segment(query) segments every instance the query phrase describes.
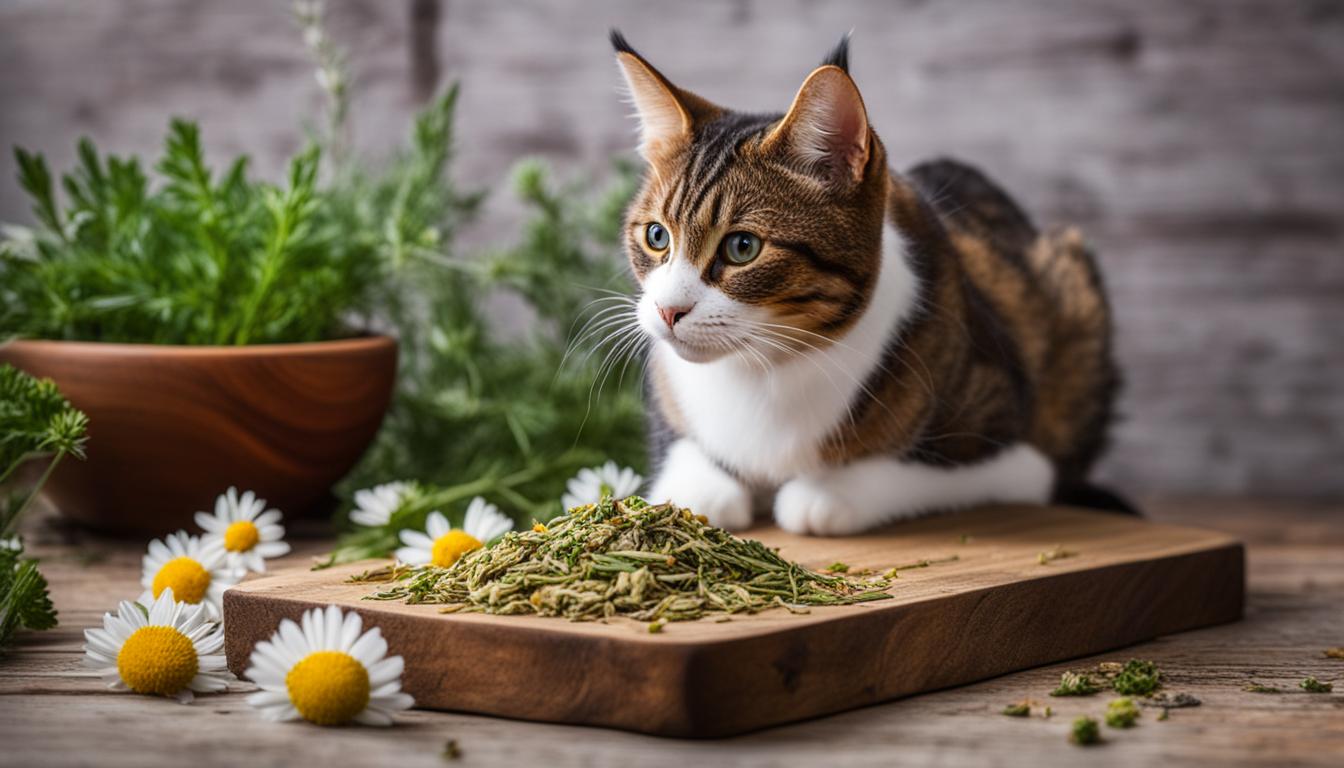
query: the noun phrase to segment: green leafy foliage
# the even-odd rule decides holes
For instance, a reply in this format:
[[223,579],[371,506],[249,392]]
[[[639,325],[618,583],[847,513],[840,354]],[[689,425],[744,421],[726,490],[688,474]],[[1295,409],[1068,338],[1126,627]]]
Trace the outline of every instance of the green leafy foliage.
[[23,548],[17,538],[0,542],[0,651],[7,647],[17,629],[43,630],[55,627],[57,619],[56,612],[51,602],[46,580],[37,569],[37,561],[23,557]]
[[[615,182],[595,196],[576,185],[557,188],[542,165],[525,161],[515,172],[515,190],[530,212],[519,243],[443,270],[433,258],[403,273],[423,286],[425,305],[417,307],[396,306],[396,312],[423,312],[424,321],[396,318],[397,327],[420,329],[414,335],[402,334],[401,387],[374,448],[345,484],[350,490],[404,477],[420,482],[386,526],[356,530],[342,537],[331,563],[386,555],[395,547],[397,530],[422,527],[428,512],[438,509],[455,518],[474,495],[483,495],[521,523],[548,519],[561,512],[559,501],[567,479],[580,469],[613,457],[642,470],[644,446],[640,372],[621,348],[585,341],[581,321],[596,305],[607,319],[624,307],[621,288],[628,290],[617,249],[621,212],[633,191],[634,175],[630,166],[619,166]],[[492,301],[504,300],[525,327],[510,332],[491,319],[502,311]],[[433,280],[415,276],[423,269],[439,270]],[[601,325],[588,338],[601,337]]]
[[8,365],[0,365],[0,489],[16,485],[18,467],[32,461],[45,461],[42,477],[25,489],[12,489],[0,497],[0,649],[5,648],[18,628],[46,629],[56,625],[56,615],[47,592],[47,583],[38,571],[36,560],[23,557],[23,544],[17,536],[9,537],[22,514],[61,459],[68,454],[83,458],[87,421],[84,414],[73,408],[49,379],[37,379]]
[[79,141],[77,166],[60,178],[66,204],[57,200],[56,183],[43,156],[16,149],[20,184],[30,197],[37,224],[34,228],[9,227],[0,249],[0,334],[48,338],[174,344],[234,344],[311,341],[349,334],[349,313],[368,310],[380,265],[372,256],[370,237],[348,237],[350,222],[340,219],[316,185],[321,152],[312,145],[291,159],[283,187],[249,179],[247,156],[239,157],[220,175],[207,163],[197,125],[176,119],[170,125],[153,184],[137,159],[100,154],[89,139]]
[[78,165],[61,179],[64,199],[43,157],[17,149],[21,184],[32,199],[37,226],[9,229],[0,248],[0,335],[179,344],[249,344],[327,339],[364,329],[394,333],[400,346],[398,389],[380,435],[340,492],[404,478],[416,484],[388,525],[348,533],[332,561],[387,555],[395,545],[398,529],[420,527],[432,509],[457,517],[473,495],[482,494],[521,522],[557,515],[564,484],[579,469],[613,458],[642,469],[644,441],[635,336],[621,336],[621,346],[604,342],[630,307],[618,244],[625,205],[634,191],[635,169],[620,165],[611,186],[594,194],[586,184],[558,185],[538,162],[520,164],[514,186],[529,215],[514,243],[466,255],[455,247],[457,231],[472,218],[482,195],[459,190],[451,177],[456,85],[419,112],[405,148],[386,162],[372,163],[345,153],[350,82],[341,52],[323,30],[321,8],[307,3],[296,14],[331,102],[324,134],[292,160],[283,185],[252,180],[243,156],[219,172],[206,161],[197,125],[174,120],[151,179],[137,158],[104,157],[87,141],[81,142]]

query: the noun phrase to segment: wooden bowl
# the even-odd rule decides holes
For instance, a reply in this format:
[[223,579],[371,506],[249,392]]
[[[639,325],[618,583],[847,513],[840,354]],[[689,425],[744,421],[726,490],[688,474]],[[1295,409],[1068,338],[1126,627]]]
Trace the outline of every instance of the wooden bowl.
[[391,399],[398,352],[394,340],[383,335],[322,342],[228,347],[209,347],[24,340],[0,346],[0,361],[56,382],[67,398],[90,418],[86,461],[66,459],[53,474],[45,492],[64,514],[88,526],[108,532],[160,535],[181,528],[193,529],[193,512],[213,509],[213,499],[231,485],[255,492],[288,515],[303,515],[328,497],[329,488],[354,465],[376,434]]

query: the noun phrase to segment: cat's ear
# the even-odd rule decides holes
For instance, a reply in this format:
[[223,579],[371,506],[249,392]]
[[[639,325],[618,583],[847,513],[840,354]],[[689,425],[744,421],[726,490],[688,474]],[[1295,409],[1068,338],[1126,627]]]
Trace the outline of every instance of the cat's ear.
[[650,162],[679,139],[689,138],[696,125],[719,114],[722,110],[711,103],[673,85],[628,44],[620,31],[613,29],[610,37],[633,104],[640,122],[640,137],[639,152]]
[[822,64],[810,74],[798,92],[787,114],[763,141],[762,148],[769,151],[778,149],[789,153],[799,164],[830,182],[855,183],[862,181],[871,150],[871,140],[866,110],[857,87],[847,72],[848,58],[848,35]]

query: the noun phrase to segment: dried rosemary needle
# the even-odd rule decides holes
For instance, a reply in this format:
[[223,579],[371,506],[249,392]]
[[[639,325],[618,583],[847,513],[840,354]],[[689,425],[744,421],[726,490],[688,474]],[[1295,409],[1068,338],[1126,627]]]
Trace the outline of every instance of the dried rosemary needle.
[[707,524],[690,511],[668,504],[652,505],[637,496],[571,509],[568,513],[533,529],[510,533],[493,546],[474,551],[447,568],[423,567],[371,598],[445,605],[444,611],[561,616],[575,621],[598,620],[620,615],[647,622],[692,620],[708,614],[754,613],[775,606],[797,611],[801,606],[850,604],[888,598],[889,580],[879,578],[857,579],[833,573],[817,573],[784,559],[759,541],[740,538]]

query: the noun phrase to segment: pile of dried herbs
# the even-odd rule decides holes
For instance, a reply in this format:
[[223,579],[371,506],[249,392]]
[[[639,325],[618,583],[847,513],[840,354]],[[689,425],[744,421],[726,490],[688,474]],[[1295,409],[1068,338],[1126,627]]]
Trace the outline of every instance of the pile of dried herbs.
[[[652,505],[637,496],[576,508],[544,525],[508,534],[493,546],[474,551],[447,568],[426,567],[410,572],[406,579],[372,598],[444,605],[446,611],[560,616],[576,621],[599,620],[618,615],[646,622],[690,620],[709,614],[753,613],[773,607],[850,604],[887,598],[888,580],[876,577],[862,580],[812,571],[788,561],[758,541],[740,539],[683,509],[669,504]],[[393,578],[405,575],[392,568],[386,574]]]

